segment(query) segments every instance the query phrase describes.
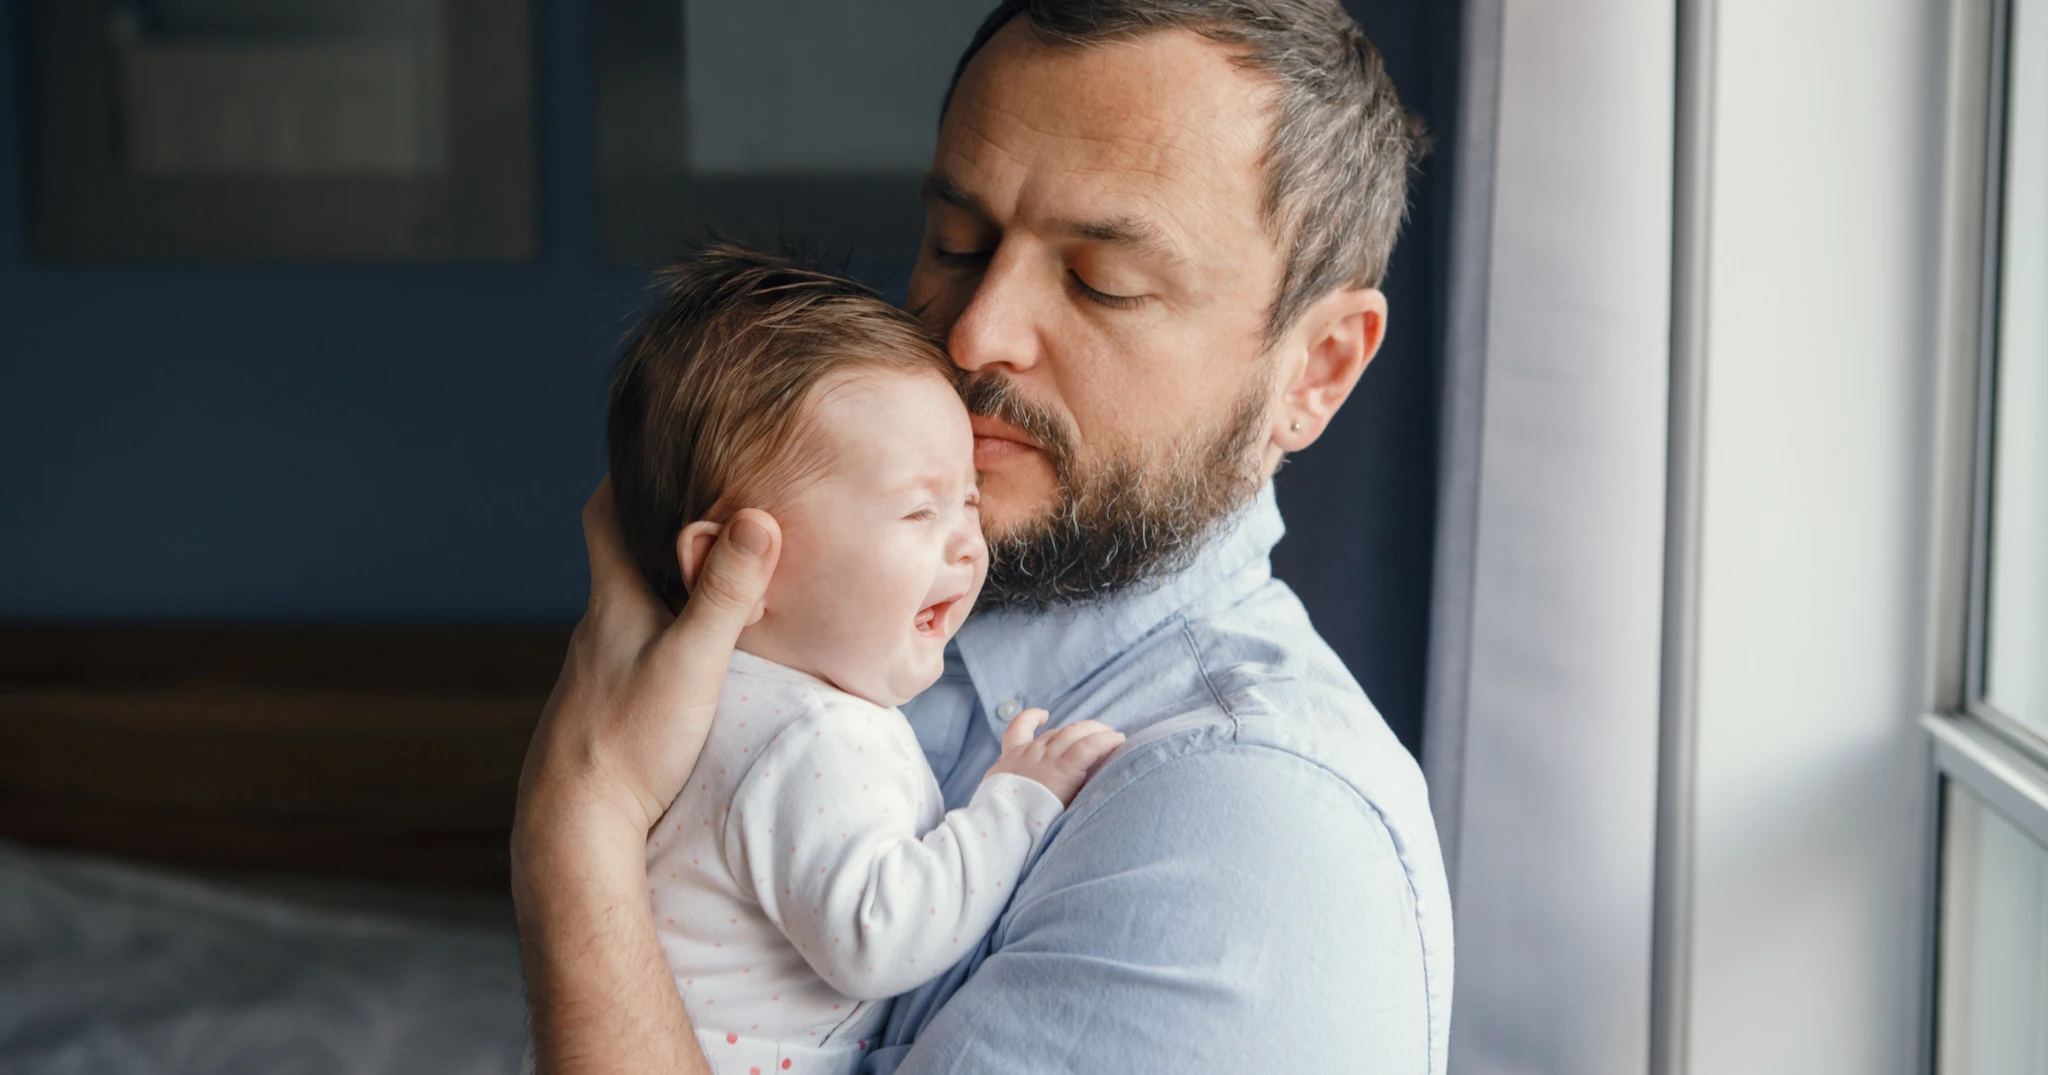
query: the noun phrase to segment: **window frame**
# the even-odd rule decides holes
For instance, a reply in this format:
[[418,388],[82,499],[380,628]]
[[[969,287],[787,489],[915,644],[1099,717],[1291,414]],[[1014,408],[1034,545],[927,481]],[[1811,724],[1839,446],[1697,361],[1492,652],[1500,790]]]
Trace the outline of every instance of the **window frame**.
[[[2011,0],[1957,0],[1955,28],[1963,43],[1954,60],[1964,69],[1952,84],[1960,99],[1949,114],[1961,130],[1955,154],[1974,154],[1980,182],[1968,182],[1968,203],[1954,210],[1951,223],[1969,231],[1970,249],[1950,270],[1951,307],[1966,307],[1966,336],[1952,340],[1953,392],[1968,396],[1966,407],[1949,417],[1962,428],[1947,440],[1966,458],[1966,466],[1949,472],[1964,485],[1960,505],[1969,521],[1936,592],[1961,584],[1960,620],[1944,645],[1961,645],[1953,675],[1925,720],[1936,773],[1977,787],[2012,779],[2032,784],[2023,802],[2048,801],[2048,740],[1984,698],[1991,624],[1991,542],[1993,479],[1997,449],[1997,382],[1999,378],[1999,307],[2005,238],[2005,100],[2011,56]],[[1985,13],[1980,48],[1970,38],[1970,14]],[[2041,831],[2048,819],[2014,818],[2031,831]],[[2020,760],[2026,764],[1991,764],[1992,758]],[[2013,800],[2012,809],[2033,809]]]
[[1956,782],[2048,849],[2048,767],[1973,715],[1931,714],[1922,720],[1930,735],[1934,766],[1945,780]]
[[1950,707],[1925,718],[1939,775],[1960,779],[1973,788],[2003,781],[2028,783],[2028,794],[2011,801],[2011,808],[2038,812],[2041,816],[2011,818],[2032,833],[2048,832],[2048,741],[1985,698],[1988,651],[1993,478],[1995,462],[1999,344],[1998,323],[2002,286],[2005,158],[2007,141],[2006,102],[2010,56],[2009,28],[2012,0],[1989,0],[1989,39],[1983,79],[1974,83],[1985,94],[1981,149],[1982,167],[1972,344],[1961,358],[1968,364],[1973,397],[1969,408],[1969,527],[1967,541],[1967,590],[1960,691]]
[[1993,485],[1996,465],[1997,399],[2000,342],[1999,319],[2003,289],[2005,170],[2010,133],[2007,113],[2011,60],[2012,0],[1992,0],[1987,73],[1980,281],[1976,353],[1971,548],[1963,711],[2034,757],[2048,761],[2048,739],[1987,700],[1985,689],[1988,674]]
[[1940,1019],[1942,981],[1967,955],[1941,950],[1950,817],[1944,804],[1953,783],[2048,850],[2048,740],[1987,700],[1993,505],[2003,260],[2012,0],[1954,0],[1951,93],[1952,153],[1969,160],[1952,161],[1950,224],[1966,247],[1949,266],[1947,306],[1960,331],[1949,333],[1942,377],[1951,394],[1968,401],[1949,404],[1943,416],[1951,424],[1942,449],[1963,463],[1946,462],[1936,484],[1963,487],[1936,499],[1942,510],[1963,509],[1968,517],[1961,533],[1936,519],[1936,540],[1949,550],[1938,556],[1934,602],[1939,614],[1936,705],[1920,721],[1928,736],[1930,768],[1928,946],[1932,959],[1925,994],[1924,1071],[1939,1072],[1943,1043]]

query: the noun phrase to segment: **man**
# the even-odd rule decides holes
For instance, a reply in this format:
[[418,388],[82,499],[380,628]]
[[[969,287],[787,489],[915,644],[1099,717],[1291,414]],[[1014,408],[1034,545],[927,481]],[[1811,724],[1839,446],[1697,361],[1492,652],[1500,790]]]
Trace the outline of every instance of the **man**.
[[[1451,989],[1449,901],[1420,773],[1267,564],[1282,527],[1267,482],[1285,454],[1313,444],[1348,395],[1385,334],[1386,302],[1377,289],[1405,206],[1405,178],[1421,142],[1368,43],[1334,0],[1006,0],[978,33],[955,76],[926,190],[928,229],[908,304],[942,332],[966,382],[994,565],[982,607],[949,650],[946,676],[905,709],[953,807],[998,755],[1001,725],[1027,705],[1049,708],[1054,726],[1094,717],[1130,736],[1061,818],[978,953],[897,1003],[869,1071],[1443,1071]],[[780,537],[767,515],[743,511],[725,531],[684,614],[671,624],[630,569],[603,488],[585,511],[593,597],[528,758],[512,852],[535,1040],[543,1071],[706,1071],[656,942],[646,897],[642,842],[693,766],[735,640],[773,568]]]

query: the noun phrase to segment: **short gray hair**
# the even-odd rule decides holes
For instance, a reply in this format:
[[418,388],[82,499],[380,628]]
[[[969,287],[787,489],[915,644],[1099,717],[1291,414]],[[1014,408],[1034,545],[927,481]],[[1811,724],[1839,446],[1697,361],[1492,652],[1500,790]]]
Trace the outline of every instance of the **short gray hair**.
[[964,69],[994,35],[1020,14],[1038,41],[1053,47],[1081,47],[1134,39],[1165,30],[1187,30],[1238,51],[1241,65],[1272,80],[1278,90],[1278,114],[1266,149],[1262,211],[1267,229],[1287,255],[1282,282],[1268,313],[1266,344],[1275,344],[1312,302],[1337,289],[1380,287],[1406,211],[1408,176],[1429,145],[1421,120],[1403,109],[1379,54],[1338,0],[1003,0],[981,25],[958,63],[946,99],[948,105]]

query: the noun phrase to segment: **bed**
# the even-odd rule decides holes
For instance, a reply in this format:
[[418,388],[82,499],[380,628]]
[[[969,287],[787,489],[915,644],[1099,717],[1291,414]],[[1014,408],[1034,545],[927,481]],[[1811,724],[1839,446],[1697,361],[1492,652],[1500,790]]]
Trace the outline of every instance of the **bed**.
[[0,629],[0,1072],[515,1072],[524,1042],[523,1007],[503,858],[518,767],[531,727],[559,666],[567,630]]

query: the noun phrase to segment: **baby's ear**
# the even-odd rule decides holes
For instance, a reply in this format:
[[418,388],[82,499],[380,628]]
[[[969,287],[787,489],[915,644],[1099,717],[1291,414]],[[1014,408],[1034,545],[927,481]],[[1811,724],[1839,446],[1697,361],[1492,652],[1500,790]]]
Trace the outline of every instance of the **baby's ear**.
[[681,531],[677,540],[677,557],[685,590],[693,589],[698,575],[723,529],[722,524],[701,520],[690,524]]

